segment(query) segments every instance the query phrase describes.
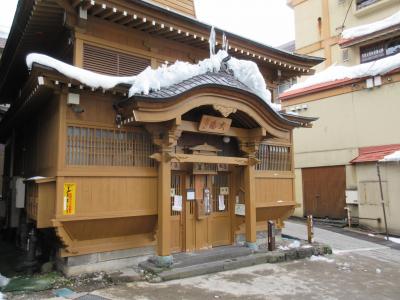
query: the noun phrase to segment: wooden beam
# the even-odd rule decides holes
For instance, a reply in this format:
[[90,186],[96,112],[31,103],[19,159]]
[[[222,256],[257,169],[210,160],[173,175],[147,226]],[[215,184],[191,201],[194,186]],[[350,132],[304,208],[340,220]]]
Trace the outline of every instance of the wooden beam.
[[56,3],[66,11],[76,16],[77,14],[77,12],[71,5],[67,0],[56,0]]
[[168,155],[170,160],[174,162],[189,163],[208,163],[219,164],[217,163],[224,164],[239,165],[246,166],[250,164],[250,162],[249,158],[238,157],[216,156],[199,155],[189,154],[176,154],[172,153]]

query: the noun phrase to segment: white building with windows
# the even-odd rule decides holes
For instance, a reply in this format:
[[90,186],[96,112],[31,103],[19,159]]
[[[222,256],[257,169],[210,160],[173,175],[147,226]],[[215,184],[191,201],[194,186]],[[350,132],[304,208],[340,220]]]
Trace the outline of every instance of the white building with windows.
[[[294,134],[295,141],[296,193],[298,204],[295,214],[301,216],[312,214],[318,217],[346,218],[346,206],[350,207],[352,215],[359,218],[360,223],[374,228],[380,231],[384,226],[376,167],[376,163],[385,156],[400,149],[399,113],[400,107],[400,0],[287,0],[295,14],[296,38],[296,53],[325,57],[325,61],[315,68],[317,73],[308,79],[299,79],[299,83],[279,96],[286,110],[304,116],[315,116],[320,117],[311,130],[297,129]],[[400,165],[396,162],[382,163],[383,189],[387,209],[389,232],[400,235]]]

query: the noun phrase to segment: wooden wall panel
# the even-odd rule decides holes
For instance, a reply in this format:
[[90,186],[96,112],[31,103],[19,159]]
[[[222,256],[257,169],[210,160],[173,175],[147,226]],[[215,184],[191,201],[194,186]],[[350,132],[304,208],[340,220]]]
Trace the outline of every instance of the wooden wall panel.
[[155,226],[157,221],[157,216],[153,215],[154,216],[143,216],[120,218],[89,220],[65,222],[63,224],[65,229],[74,240],[81,241],[97,239],[115,238],[115,237],[135,235],[149,233],[154,233]]
[[152,2],[164,8],[169,8],[176,11],[193,16],[195,16],[195,13],[194,0],[153,0],[150,2]]
[[114,101],[118,99],[116,96],[113,97],[109,95],[102,96],[97,93],[96,95],[86,92],[81,94],[80,99],[80,105],[84,109],[84,113],[74,113],[71,108],[67,108],[66,114],[67,122],[81,122],[94,124],[105,125],[117,128],[115,121],[116,114],[112,106]]
[[290,201],[294,201],[293,196],[293,178],[255,178],[256,192],[256,203],[257,207],[261,207],[272,203],[278,204],[284,202]]
[[231,228],[230,216],[219,216],[215,214],[211,217],[210,221],[211,223],[211,243],[213,247],[218,246],[231,244],[231,232],[230,228]]
[[143,178],[139,177],[65,177],[64,183],[76,183],[76,213],[71,216],[63,216],[61,210],[63,206],[59,204],[57,214],[59,219],[100,218],[110,217],[129,216],[152,215],[157,214],[157,177],[151,177]]
[[58,128],[57,124],[59,116],[59,105],[58,96],[55,96],[47,102],[46,102],[42,109],[32,114],[32,118],[26,120],[22,126],[16,130],[16,138],[14,162],[14,174],[26,177],[39,176],[54,176],[57,163],[57,158]]

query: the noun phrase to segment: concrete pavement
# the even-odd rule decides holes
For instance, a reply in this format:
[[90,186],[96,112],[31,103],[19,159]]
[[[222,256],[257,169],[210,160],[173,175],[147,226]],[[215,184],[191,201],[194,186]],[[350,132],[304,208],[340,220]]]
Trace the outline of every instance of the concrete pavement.
[[[315,228],[315,241],[331,244],[335,254],[319,259],[312,258],[276,264],[266,264],[213,274],[178,280],[153,284],[146,282],[129,283],[95,291],[90,294],[103,297],[107,299],[135,299],[139,300],[148,299],[202,299],[326,299],[330,300],[339,299],[400,299],[400,251],[384,246],[344,235],[324,229]],[[289,221],[282,233],[305,239],[306,230],[305,225]],[[27,298],[23,296],[14,299],[44,299],[34,296]]]

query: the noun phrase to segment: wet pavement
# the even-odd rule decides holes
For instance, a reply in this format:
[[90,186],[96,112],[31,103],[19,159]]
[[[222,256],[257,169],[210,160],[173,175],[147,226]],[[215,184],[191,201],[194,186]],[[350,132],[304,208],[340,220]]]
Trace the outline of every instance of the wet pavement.
[[[332,299],[400,299],[400,251],[384,245],[323,229],[315,228],[315,240],[332,246],[334,254],[319,259],[315,257],[276,264],[265,264],[196,277],[159,283],[138,282],[126,283],[93,291],[89,295],[110,299],[202,299]],[[303,239],[306,231],[305,225],[297,222],[288,222],[282,233]],[[51,291],[44,293],[26,295],[14,295],[11,299],[63,299],[52,296]]]

